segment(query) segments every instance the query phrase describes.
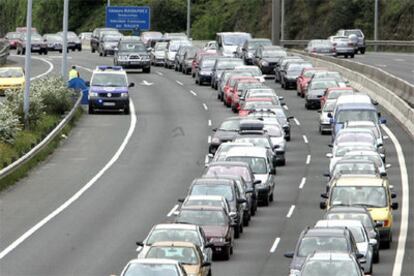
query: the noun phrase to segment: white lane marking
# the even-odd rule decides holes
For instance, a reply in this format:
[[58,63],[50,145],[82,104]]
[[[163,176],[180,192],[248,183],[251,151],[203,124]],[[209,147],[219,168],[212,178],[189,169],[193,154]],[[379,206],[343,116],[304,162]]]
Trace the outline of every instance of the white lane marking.
[[93,72],[93,70],[89,68],[79,65],[74,65],[79,68],[80,68],[89,72]]
[[304,186],[306,182],[306,177],[303,177],[299,186],[299,189],[303,189]]
[[405,159],[401,145],[396,137],[390,129],[386,126],[382,124],[382,127],[387,134],[391,139],[396,149],[400,170],[402,186],[402,195],[401,214],[400,231],[399,235],[398,242],[394,264],[392,276],[397,276],[401,275],[402,270],[406,244],[407,238],[409,215],[409,189],[408,176],[406,164]]
[[311,160],[311,155],[307,155],[306,162],[307,165],[310,164]]
[[21,236],[3,250],[0,253],[0,260],[4,258],[8,254],[32,235],[38,230],[54,218],[66,209],[73,203],[81,197],[88,189],[92,187],[107,170],[111,168],[113,164],[117,161],[125,149],[128,143],[134,132],[136,126],[137,118],[135,112],[135,108],[133,103],[131,99],[130,104],[131,118],[130,125],[127,133],[122,143],[116,152],[106,165],[76,193],[55,210],[32,227]]
[[383,67],[384,68],[388,66],[384,64],[375,64],[375,66],[379,67]]
[[283,107],[285,110],[289,110],[288,106],[287,105],[283,105]]
[[[35,57],[33,56],[30,58],[42,61],[48,64],[49,66],[48,70],[45,72],[40,74],[30,78],[32,79],[30,80],[34,80],[42,77],[48,74],[54,69],[54,65],[49,61],[43,58]],[[12,55],[9,56],[18,57],[24,58],[26,56],[21,56],[12,54]]]
[[179,206],[177,203],[170,211],[167,215],[167,217],[171,217],[178,208]]
[[156,71],[157,74],[161,76],[163,76],[163,73],[158,71]]
[[211,142],[211,136],[208,136],[208,144],[212,143]]
[[306,135],[303,135],[303,139],[306,144],[309,142]]
[[205,110],[208,110],[208,108],[206,104],[204,103],[203,102],[203,106]]
[[205,159],[205,164],[208,164],[209,162],[209,158],[208,154],[206,154]]
[[275,252],[278,245],[280,241],[280,239],[281,238],[277,237],[274,242],[270,250],[270,253],[274,253]]
[[190,92],[192,95],[197,96],[197,93],[192,90],[190,90]]
[[183,83],[177,80],[176,79],[176,83],[182,86],[183,86]]
[[401,62],[406,60],[400,58],[397,58],[393,60],[396,61],[398,61]]
[[154,84],[155,83],[149,82],[148,82],[145,80],[144,80],[139,84],[141,85],[150,86]]
[[298,119],[295,118],[293,119],[298,127],[299,126],[301,125]]
[[208,122],[208,126],[211,126],[212,124],[212,122],[209,118]]
[[286,218],[290,218],[292,215],[295,208],[295,205],[291,205],[291,206],[286,216]]

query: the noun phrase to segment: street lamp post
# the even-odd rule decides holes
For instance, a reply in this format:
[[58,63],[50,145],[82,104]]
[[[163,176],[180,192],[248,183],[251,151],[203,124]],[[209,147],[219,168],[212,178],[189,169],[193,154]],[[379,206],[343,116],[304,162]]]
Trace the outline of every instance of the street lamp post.
[[68,21],[68,12],[69,0],[64,0],[64,4],[63,23],[63,43],[62,60],[61,75],[64,81],[67,81],[68,77],[67,76],[68,73],[67,68],[67,41]]
[[191,21],[190,23],[191,18],[190,20],[191,12],[191,0],[187,0],[187,37],[190,38],[190,27]]
[[30,86],[31,64],[31,44],[32,22],[32,0],[28,0],[27,5],[26,28],[26,37],[27,35],[25,50],[25,87],[23,100],[24,122],[26,130],[29,126],[29,121],[30,95]]
[[272,31],[271,36],[273,45],[279,45],[280,43],[280,27],[281,23],[280,8],[280,0],[272,0]]
[[[375,0],[375,7],[374,24],[374,40],[377,41],[378,37],[378,0]],[[375,45],[374,48],[375,51],[377,51],[377,45]]]

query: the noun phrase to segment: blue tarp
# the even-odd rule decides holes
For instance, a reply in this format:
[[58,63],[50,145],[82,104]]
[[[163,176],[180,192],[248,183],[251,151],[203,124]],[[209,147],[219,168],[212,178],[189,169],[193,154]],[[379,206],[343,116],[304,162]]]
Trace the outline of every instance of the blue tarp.
[[88,104],[88,98],[89,88],[86,84],[84,80],[80,78],[74,78],[68,81],[68,87],[77,90],[82,91],[83,96],[82,97],[81,104]]

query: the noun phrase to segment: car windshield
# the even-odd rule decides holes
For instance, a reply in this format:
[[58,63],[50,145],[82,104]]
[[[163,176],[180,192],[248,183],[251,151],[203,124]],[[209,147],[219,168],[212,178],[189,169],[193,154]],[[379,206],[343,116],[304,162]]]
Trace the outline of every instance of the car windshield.
[[213,68],[215,63],[215,59],[203,59],[200,65],[200,68]]
[[327,98],[328,99],[336,99],[340,96],[345,95],[352,95],[353,93],[353,91],[351,90],[332,90],[328,93]]
[[135,263],[131,263],[127,268],[125,273],[124,276],[163,276],[167,275],[172,276],[179,276],[181,275],[177,268],[174,264],[149,264]]
[[120,74],[100,73],[98,74],[94,74],[91,82],[91,86],[97,86],[116,87],[127,87],[127,81],[125,76]]
[[197,225],[201,226],[206,225],[227,226],[228,222],[225,215],[223,211],[215,210],[182,210],[178,216],[177,218],[177,222],[183,222]]
[[199,246],[202,246],[201,241],[199,236],[196,231],[197,230],[175,229],[168,228],[164,229],[156,229],[150,233],[150,234],[147,240],[146,239],[146,244],[150,245],[156,243],[154,242],[175,241],[191,242]]
[[5,36],[9,39],[19,38],[20,36],[20,34],[18,33],[9,33]]
[[333,187],[330,200],[332,206],[337,205],[362,205],[367,207],[378,208],[383,208],[387,206],[387,195],[384,187],[358,186],[347,186],[345,187]]
[[283,57],[287,56],[287,53],[285,51],[275,50],[265,50],[262,52],[262,56],[266,58],[267,57],[271,57],[269,58],[276,57]]
[[106,42],[115,42],[119,41],[121,37],[120,36],[112,35],[106,35],[103,37],[103,41]]
[[246,40],[250,38],[250,35],[246,34],[238,34],[236,35],[225,35],[222,37],[223,43],[224,45],[229,46],[235,45],[236,46],[241,46]]
[[371,151],[376,151],[376,150],[372,145],[368,144],[361,144],[359,145],[347,145],[339,146],[335,149],[334,156],[337,157],[343,157],[347,152],[354,151],[366,150]]
[[185,206],[210,206],[219,207],[223,207],[223,202],[219,200],[201,199],[190,199],[185,201]]
[[196,184],[198,185],[193,185],[189,194],[190,195],[209,195],[222,196],[224,197],[230,202],[234,200],[233,191],[231,186],[223,184],[224,185],[217,184],[211,185],[213,184]]
[[233,69],[234,67],[243,65],[243,61],[241,60],[226,61],[228,60],[224,61],[222,61],[217,63],[216,69],[220,70],[227,69]]
[[237,131],[239,130],[240,120],[236,119],[237,120],[229,120],[225,121],[221,124],[219,128],[220,130],[233,131]]
[[22,70],[15,68],[1,68],[0,66],[0,78],[16,78],[23,77],[24,75],[22,71]]
[[204,174],[207,176],[218,176],[222,175],[241,176],[246,181],[251,182],[253,181],[249,172],[248,168],[240,166],[209,166],[207,172]]
[[364,232],[363,228],[355,226],[347,226],[348,228],[351,232],[353,236],[356,243],[361,243],[366,242],[365,236],[363,230]]
[[344,252],[348,252],[348,246],[345,237],[338,237],[322,236],[317,237],[304,237],[300,243],[298,251],[298,256],[305,257],[312,253],[316,251],[331,251]]
[[340,131],[339,133],[335,139],[335,143],[337,144],[351,142],[371,143],[374,143],[375,141],[375,137],[370,133],[363,133],[359,132],[351,133],[343,133],[342,135]]
[[332,47],[332,45],[330,41],[328,40],[320,40],[316,41],[312,41],[312,44],[316,47]]
[[198,257],[194,248],[190,247],[168,246],[163,247],[161,246],[157,246],[155,247],[151,247],[147,253],[146,258],[167,259],[171,259],[176,260],[184,265],[197,265],[199,262]]
[[119,51],[126,52],[145,52],[147,51],[144,45],[140,43],[121,43],[120,46]]
[[322,89],[324,90],[328,88],[338,86],[337,82],[333,80],[329,80],[327,81],[313,81],[311,82],[311,86],[308,88],[311,90],[318,90]]
[[347,276],[359,276],[360,274],[357,269],[356,265],[350,260],[342,260],[338,261],[334,260],[308,260],[305,264],[301,272],[300,276],[319,276],[324,275]]
[[[270,148],[271,146],[268,139],[265,137],[239,137],[235,139],[234,142],[239,143],[250,143],[254,145],[255,146],[267,148]],[[234,161],[236,161],[235,159]]]
[[327,214],[326,218],[330,220],[357,220],[361,221],[361,222],[367,230],[373,228],[372,220],[368,214],[360,213],[341,213],[333,212],[335,213],[331,213]]
[[333,112],[336,105],[336,102],[334,101],[326,101],[323,107],[323,112]]
[[343,174],[360,174],[358,175],[365,174],[370,174],[368,175],[376,174],[376,168],[374,164],[372,163],[364,163],[350,162],[348,163],[337,163],[334,168],[332,175]]
[[362,37],[362,32],[358,30],[348,30],[344,32],[346,36],[352,35],[353,34],[359,37]]
[[258,46],[263,46],[261,45],[265,46],[270,45],[272,44],[270,40],[250,40],[248,43],[248,48],[249,50],[253,50],[258,48]]
[[370,122],[378,123],[378,116],[376,110],[370,109],[368,110],[364,109],[360,110],[356,109],[353,109],[349,110],[339,110],[337,114],[338,114],[336,120],[337,123],[343,123],[349,121],[372,121]]
[[243,110],[251,110],[262,109],[266,109],[273,108],[274,107],[274,103],[270,101],[249,101],[251,102],[246,102],[243,108]]
[[[268,172],[265,158],[259,157],[239,156],[232,156],[226,158],[226,161],[231,161],[244,162],[250,165],[251,168],[254,174],[265,174]],[[251,141],[243,141],[244,142],[253,142]],[[242,142],[242,141],[238,141],[238,142]]]

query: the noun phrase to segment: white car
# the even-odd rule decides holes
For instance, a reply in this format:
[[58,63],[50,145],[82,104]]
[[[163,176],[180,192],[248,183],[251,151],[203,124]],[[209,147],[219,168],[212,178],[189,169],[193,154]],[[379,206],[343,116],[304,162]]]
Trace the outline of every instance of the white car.
[[328,114],[333,112],[336,102],[336,100],[327,100],[322,108],[319,112],[320,113],[319,122],[319,133],[323,135],[323,134],[332,132],[332,128],[331,124],[330,119],[328,116]]
[[325,157],[330,158],[329,171],[332,171],[336,163],[337,162],[342,159],[345,155],[347,153],[351,151],[377,151],[377,148],[375,147],[370,143],[359,143],[352,142],[348,143],[344,143],[336,145],[333,146],[332,153],[327,153]]
[[186,276],[187,274],[184,269],[182,265],[176,260],[168,259],[153,259],[147,258],[149,259],[134,259],[128,262],[128,263],[121,272],[120,276],[128,276],[132,275],[137,276],[146,276],[150,275],[157,276],[166,276],[164,275],[173,276]]
[[242,66],[237,66],[236,65],[235,70],[240,71],[247,71],[252,73],[253,77],[254,77],[262,83],[266,82],[265,81],[265,78],[262,72],[258,66],[252,65],[246,65]]
[[379,151],[350,151],[345,154],[343,158],[347,158],[357,160],[370,160],[374,161],[378,168],[380,173],[382,174],[386,173],[386,169],[390,168],[392,164],[385,164],[381,156],[378,152]]

